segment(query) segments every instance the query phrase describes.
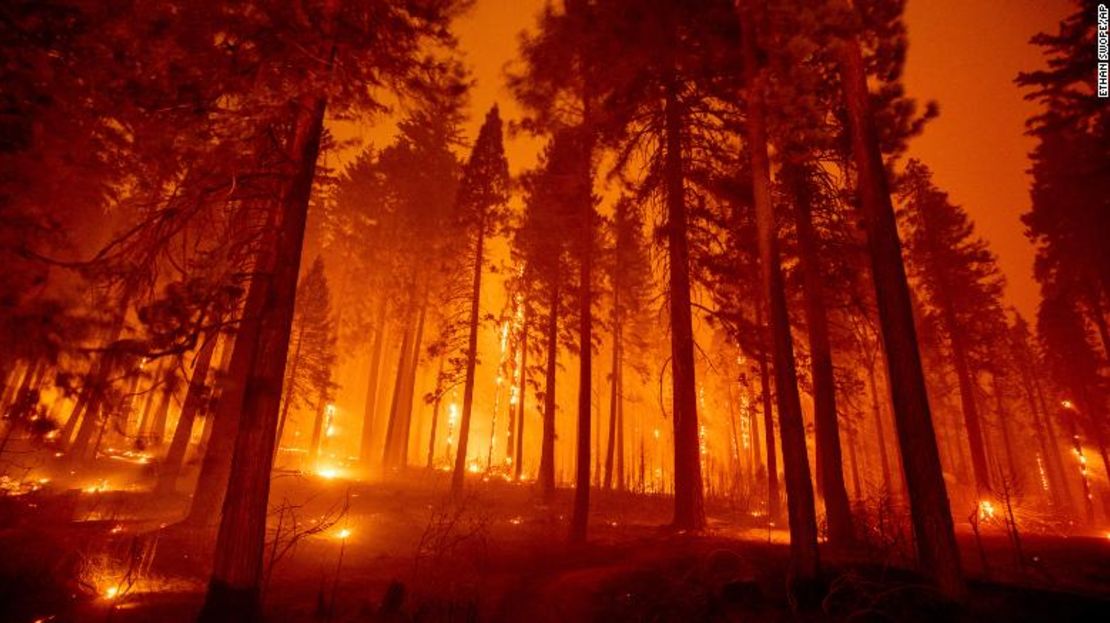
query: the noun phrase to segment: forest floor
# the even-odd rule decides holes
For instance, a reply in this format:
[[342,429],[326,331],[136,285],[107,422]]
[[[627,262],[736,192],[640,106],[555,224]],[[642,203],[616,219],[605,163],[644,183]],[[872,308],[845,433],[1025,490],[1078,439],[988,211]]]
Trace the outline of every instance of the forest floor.
[[[271,499],[270,562],[264,592],[267,621],[490,621],[495,622],[630,621],[980,621],[1053,621],[1110,620],[1110,539],[1105,536],[1044,536],[1022,533],[1022,564],[1002,531],[984,531],[982,556],[971,534],[961,532],[965,568],[970,578],[970,596],[960,607],[943,601],[906,570],[909,556],[897,538],[873,541],[852,551],[822,550],[825,573],[821,598],[802,608],[793,607],[786,590],[787,535],[753,514],[710,502],[710,529],[699,535],[679,534],[665,528],[671,511],[669,498],[595,490],[592,495],[590,538],[587,545],[569,546],[566,539],[572,492],[562,489],[550,504],[542,504],[530,485],[475,478],[465,499],[453,502],[447,494],[448,474],[415,471],[387,482],[365,483],[281,473],[275,477]],[[50,482],[25,495],[0,497],[0,621],[193,621],[199,608],[211,562],[215,532],[177,527],[189,500],[184,496],[154,499],[137,485],[149,474],[116,470],[83,483]]]

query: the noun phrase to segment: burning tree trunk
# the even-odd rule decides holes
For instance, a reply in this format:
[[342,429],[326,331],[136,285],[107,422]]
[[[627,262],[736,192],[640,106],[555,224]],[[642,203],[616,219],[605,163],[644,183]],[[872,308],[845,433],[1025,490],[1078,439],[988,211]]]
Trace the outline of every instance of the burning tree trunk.
[[705,518],[700,453],[691,304],[686,204],[682,155],[682,114],[677,85],[672,76],[665,85],[664,154],[663,178],[667,216],[666,230],[669,255],[669,299],[673,393],[674,461],[674,512],[673,527],[680,530],[701,530],[705,524]]
[[855,35],[850,35],[836,47],[857,175],[858,194],[866,232],[882,335],[885,347],[896,421],[920,566],[946,596],[956,598],[962,597],[964,586],[958,549],[932,421],[897,228],[877,132],[871,110],[862,53]]
[[369,466],[374,438],[374,427],[379,396],[379,380],[386,323],[387,299],[383,294],[379,300],[375,314],[375,331],[371,349],[370,368],[369,368],[359,457],[365,468]]
[[756,11],[746,2],[741,17],[747,112],[746,135],[750,164],[758,238],[763,296],[768,306],[783,458],[790,532],[791,578],[802,586],[816,580],[819,572],[816,517],[805,437],[805,431],[797,385],[792,339],[781,268],[779,261],[770,188],[770,166],[768,156],[762,73],[758,66],[754,19]]
[[826,508],[829,542],[835,545],[843,545],[855,540],[850,506],[843,475],[843,462],[836,399],[836,390],[828,323],[818,251],[818,243],[813,225],[811,188],[803,170],[792,167],[784,173],[793,189],[795,201],[795,218],[801,267],[804,281],[804,300],[810,350],[813,385],[815,434],[819,466],[819,481]]
[[166,494],[174,491],[182,469],[188,445],[192,435],[193,425],[196,417],[206,399],[207,387],[206,381],[217,341],[216,335],[209,335],[196,356],[193,372],[171,444],[163,461],[155,489],[155,493]]
[[541,457],[538,474],[538,482],[544,499],[549,501],[553,498],[555,490],[554,452],[555,438],[556,383],[558,339],[558,312],[560,300],[560,285],[557,278],[552,288],[547,330],[547,353],[543,415],[543,432],[541,444]]
[[292,176],[280,202],[275,207],[279,212],[272,258],[262,263],[263,271],[257,278],[266,293],[256,328],[258,349],[249,367],[232,461],[230,477],[217,539],[213,570],[200,620],[205,622],[257,620],[261,618],[259,602],[269,489],[276,429],[299,271],[308,205],[321,139],[326,99],[323,95],[306,95],[300,99],[287,152],[292,169]]

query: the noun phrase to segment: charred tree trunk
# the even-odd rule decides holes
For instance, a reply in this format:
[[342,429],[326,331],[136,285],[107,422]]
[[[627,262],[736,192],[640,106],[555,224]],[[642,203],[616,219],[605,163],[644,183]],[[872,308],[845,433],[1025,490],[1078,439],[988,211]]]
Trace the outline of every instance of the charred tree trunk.
[[932,421],[897,228],[877,132],[871,110],[865,70],[858,40],[851,35],[836,47],[857,175],[858,192],[867,238],[883,340],[887,356],[896,424],[909,497],[919,565],[947,597],[960,598],[964,592],[964,583],[951,513]]
[[415,332],[409,366],[405,381],[403,401],[400,407],[400,429],[397,441],[398,447],[397,467],[404,468],[408,463],[408,450],[409,450],[415,388],[417,374],[420,364],[420,354],[427,310],[427,295],[425,295],[420,311]]
[[553,498],[555,490],[555,472],[554,467],[556,391],[558,344],[558,315],[560,299],[560,288],[557,278],[553,286],[548,319],[545,388],[543,415],[543,431],[541,443],[541,458],[538,473],[538,482],[544,500],[549,501]]
[[884,490],[889,497],[895,494],[893,484],[890,462],[886,445],[887,441],[877,383],[874,358],[868,358],[868,375],[872,413],[876,429],[877,445],[879,451]]
[[962,331],[956,321],[950,302],[944,300],[941,304],[946,332],[949,336],[953,367],[957,378],[964,420],[977,489],[981,495],[991,491],[991,478],[986,452],[981,420],[975,399],[975,384],[967,357],[967,350],[963,342]]
[[452,493],[457,496],[462,493],[465,480],[469,433],[474,397],[475,365],[476,366],[481,286],[481,278],[484,260],[485,224],[484,219],[479,222],[475,250],[473,281],[471,296],[471,309],[470,313],[463,409],[459,430],[459,437],[455,460],[455,466],[452,478]]
[[[270,478],[278,417],[309,201],[322,134],[326,97],[321,94],[306,94],[299,99],[287,152],[292,177],[276,208],[278,214],[272,256],[262,263],[263,271],[257,278],[265,290],[264,300],[257,326],[257,351],[249,366],[227,492],[216,544],[213,571],[199,619],[206,623],[229,621],[257,621],[261,619],[260,591]],[[327,0],[324,12],[333,16],[337,9],[336,0]],[[327,53],[329,67],[334,54],[334,45]]]
[[207,384],[206,382],[217,340],[215,335],[209,335],[196,356],[193,372],[171,444],[162,463],[155,489],[157,494],[169,494],[175,490],[184,462],[196,417],[206,398]]
[[763,298],[767,303],[772,340],[775,381],[787,495],[787,504],[790,532],[790,577],[801,588],[817,579],[820,565],[817,544],[816,513],[805,438],[805,431],[797,385],[791,330],[777,245],[774,214],[770,191],[770,170],[765,119],[762,70],[758,66],[754,19],[756,12],[746,3],[741,15],[747,108],[746,135],[750,164],[758,236]]
[[671,328],[671,344],[673,399],[672,409],[674,433],[674,509],[673,528],[680,530],[701,530],[705,525],[705,517],[700,452],[690,286],[687,220],[683,164],[682,114],[677,83],[672,75],[665,85],[664,118],[664,167],[663,172],[667,221],[666,232],[669,257],[669,305]]
[[152,418],[151,427],[149,433],[149,442],[154,445],[161,445],[164,440],[169,411],[177,390],[177,378],[173,363],[169,363],[164,371],[159,401]]
[[380,373],[386,325],[387,298],[381,294],[375,314],[375,332],[371,347],[371,355],[369,368],[359,457],[365,468],[369,468],[371,460],[375,429],[376,415],[379,398]]
[[314,416],[312,434],[308,456],[310,468],[314,470],[318,468],[319,457],[321,448],[321,443],[325,433],[325,423],[326,395],[322,390],[318,398]]
[[[614,327],[612,361],[612,366],[610,380],[610,413],[606,452],[603,488],[607,490],[611,490],[613,479],[615,446],[617,441],[619,424],[618,419],[620,352],[620,336],[619,313],[614,309]],[[616,295],[613,302],[616,307]]]
[[443,395],[446,390],[442,384],[443,370],[446,357],[442,354],[440,354],[436,378],[436,382],[432,415],[431,422],[426,464],[427,469],[431,470],[434,466],[435,446],[440,407]]
[[835,377],[823,289],[824,280],[821,274],[817,238],[813,224],[811,192],[804,171],[792,168],[786,173],[795,195],[795,220],[804,285],[804,300],[811,359],[811,372],[813,380],[814,417],[820,489],[826,506],[829,542],[834,545],[844,545],[854,541],[854,529],[850,506],[843,475],[843,463],[836,398]]

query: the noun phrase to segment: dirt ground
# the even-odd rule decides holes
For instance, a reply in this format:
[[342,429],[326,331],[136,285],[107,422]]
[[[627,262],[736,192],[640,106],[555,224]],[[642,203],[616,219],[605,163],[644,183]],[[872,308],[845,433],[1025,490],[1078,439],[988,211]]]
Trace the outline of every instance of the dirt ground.
[[[379,484],[281,474],[274,481],[264,596],[269,621],[652,622],[681,621],[1045,621],[1110,620],[1110,537],[1022,535],[1022,562],[1002,530],[984,529],[982,556],[970,533],[960,535],[971,592],[963,605],[945,603],[909,571],[908,543],[874,538],[852,551],[821,550],[826,574],[817,596],[808,603],[796,603],[787,593],[786,534],[751,512],[710,501],[710,530],[697,536],[666,530],[671,501],[663,497],[594,491],[589,544],[572,548],[565,543],[571,492],[563,490],[549,506],[541,503],[530,485],[477,478],[464,500],[452,501],[446,494],[448,479],[443,473],[415,472]],[[138,486],[142,473],[123,479],[118,474],[90,483],[47,484],[30,493],[0,499],[0,621],[192,621],[199,609],[211,560],[215,532],[176,526],[189,500],[184,497],[154,499]]]

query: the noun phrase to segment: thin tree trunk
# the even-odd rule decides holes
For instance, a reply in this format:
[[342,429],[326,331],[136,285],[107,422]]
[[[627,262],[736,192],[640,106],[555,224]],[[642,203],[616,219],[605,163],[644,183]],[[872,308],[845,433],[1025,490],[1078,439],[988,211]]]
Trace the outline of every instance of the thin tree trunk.
[[1003,438],[1004,449],[1007,461],[1007,467],[1011,482],[1010,487],[1016,486],[1020,487],[1022,483],[1022,477],[1018,470],[1013,453],[1012,436],[1009,419],[1010,415],[1006,407],[1001,391],[1001,385],[998,376],[992,372],[991,377],[992,387],[996,403],[996,409]]
[[[585,542],[587,535],[591,480],[590,482],[592,394],[592,299],[592,267],[594,216],[591,163],[592,146],[583,141],[583,151],[580,155],[584,169],[578,181],[578,198],[580,205],[582,224],[579,259],[579,372],[577,435],[576,485],[570,530],[570,541],[576,543]],[[590,131],[582,127],[582,133]]]
[[705,525],[704,497],[701,468],[690,288],[689,260],[682,146],[682,115],[677,86],[672,75],[665,84],[664,177],[669,261],[669,305],[671,329],[671,355],[673,394],[672,410],[674,434],[674,509],[673,528],[680,530],[701,530]]
[[909,496],[919,566],[949,598],[961,598],[965,590],[957,543],[930,410],[897,228],[877,132],[871,110],[864,66],[858,40],[850,35],[837,49],[852,148],[857,169],[858,194],[867,236],[878,309],[889,370],[897,431]]
[[525,411],[528,369],[527,367],[529,326],[530,318],[527,312],[526,304],[524,310],[524,317],[522,325],[520,382],[518,391],[517,418],[514,441],[515,441],[514,462],[513,467],[515,480],[520,481],[523,470],[523,443],[525,428]]
[[443,393],[446,391],[442,384],[443,371],[446,357],[442,354],[440,354],[436,377],[435,398],[433,405],[426,465],[427,469],[431,470],[434,466],[435,445],[437,432],[438,419]]
[[183,466],[186,453],[192,434],[195,418],[203,403],[207,386],[206,382],[217,340],[215,335],[209,335],[197,354],[194,363],[192,376],[170,446],[160,468],[155,490],[159,494],[168,494],[174,491]]
[[817,544],[816,513],[805,438],[805,430],[798,391],[791,332],[776,238],[773,208],[770,191],[771,184],[764,108],[762,71],[758,67],[754,20],[756,14],[750,3],[745,3],[746,10],[741,15],[747,110],[746,133],[757,226],[763,295],[768,306],[783,457],[790,535],[790,574],[792,581],[800,583],[799,588],[817,579],[820,565]]
[[166,368],[163,375],[161,392],[159,401],[152,418],[152,422],[149,437],[150,443],[154,445],[161,445],[164,440],[170,407],[176,394],[176,376],[173,363],[169,363]]
[[868,361],[868,374],[872,412],[876,428],[877,446],[879,451],[884,490],[887,496],[894,496],[894,492],[890,462],[888,455],[880,398],[878,392],[874,358],[870,357]]
[[306,326],[302,324],[297,333],[293,353],[289,359],[288,372],[285,376],[286,380],[275,438],[274,456],[275,462],[280,449],[288,416],[293,404],[297,376],[301,361],[301,354],[303,347]]
[[311,469],[316,470],[318,467],[319,458],[321,447],[321,441],[324,435],[326,402],[325,398],[325,394],[322,390],[318,397],[314,418],[308,458],[308,462]]
[[[612,366],[610,376],[610,409],[609,427],[606,453],[604,481],[603,485],[605,490],[610,490],[612,486],[614,463],[614,454],[616,441],[618,421],[618,380],[620,364],[621,333],[620,302],[619,292],[620,284],[618,270],[613,279],[613,308],[612,315],[613,325]],[[616,219],[618,223],[622,222],[622,217],[619,213]],[[624,203],[618,203],[618,211],[623,209]]]
[[545,388],[543,416],[543,432],[541,444],[541,458],[538,473],[538,480],[544,501],[551,501],[554,495],[555,487],[554,453],[555,449],[555,425],[558,335],[558,311],[560,299],[559,283],[557,279],[553,285],[548,319]]
[[[266,293],[257,326],[257,351],[249,366],[228,486],[215,549],[213,572],[199,620],[205,623],[232,621],[257,621],[261,619],[260,591],[267,511],[275,436],[288,349],[309,199],[314,178],[322,133],[326,99],[324,94],[306,94],[300,98],[287,151],[293,174],[279,204],[272,259],[262,262],[263,272],[257,277]],[[337,10],[337,0],[326,0],[324,9],[326,25]],[[332,44],[328,53],[329,68],[335,52]]]
[[820,489],[825,502],[828,525],[828,536],[830,544],[845,545],[855,540],[850,506],[843,475],[843,463],[836,398],[835,378],[823,286],[824,280],[821,274],[817,238],[813,225],[811,192],[803,170],[793,167],[784,173],[793,187],[795,199],[795,221],[798,240],[800,261],[804,282],[804,299],[811,358],[811,372],[813,381],[814,419]]
[[375,431],[376,415],[379,397],[380,372],[386,326],[387,297],[381,294],[375,315],[376,320],[375,324],[376,328],[371,347],[371,355],[369,368],[359,457],[366,468],[370,466]]
[[479,223],[479,229],[475,247],[473,282],[471,296],[471,309],[470,313],[463,409],[459,430],[459,438],[456,454],[454,472],[452,478],[452,493],[457,496],[461,494],[464,486],[467,463],[467,455],[470,425],[473,406],[475,373],[480,306],[481,280],[484,258],[485,224],[484,219]]
[[766,450],[766,465],[768,493],[768,521],[778,521],[781,517],[781,505],[779,489],[777,457],[775,437],[772,391],[766,341],[769,330],[763,320],[762,300],[757,303],[757,324],[760,334],[760,350],[758,358],[761,392],[761,400],[764,424],[764,438]]
[[427,293],[425,293],[424,300],[421,306],[413,343],[409,366],[405,382],[405,390],[400,410],[400,421],[401,429],[397,438],[399,456],[397,466],[402,468],[408,465],[408,456],[415,390],[416,377],[420,364],[420,354],[427,310]]

